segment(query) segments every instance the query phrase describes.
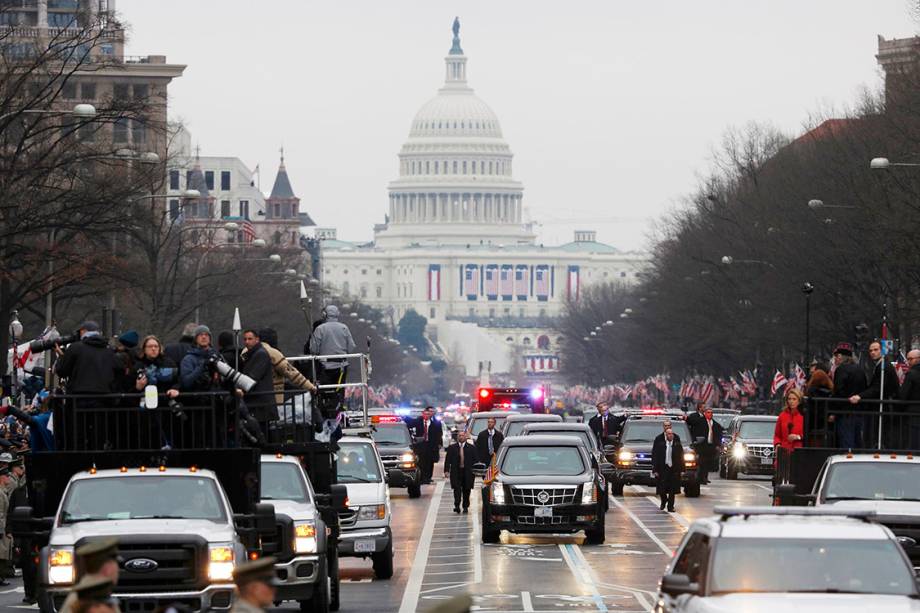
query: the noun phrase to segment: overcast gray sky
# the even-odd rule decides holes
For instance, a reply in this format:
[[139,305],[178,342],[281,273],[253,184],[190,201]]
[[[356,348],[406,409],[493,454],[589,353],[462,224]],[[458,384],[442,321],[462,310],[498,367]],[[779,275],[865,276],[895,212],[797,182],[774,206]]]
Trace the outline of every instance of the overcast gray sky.
[[371,239],[373,223],[384,220],[387,183],[397,175],[397,154],[416,112],[441,87],[453,16],[460,15],[470,86],[496,111],[515,156],[514,174],[525,186],[524,202],[547,244],[571,240],[573,228],[597,228],[601,240],[629,250],[645,246],[648,224],[692,189],[726,128],[766,120],[791,133],[799,132],[812,111],[851,104],[862,87],[878,88],[881,81],[875,58],[878,33],[888,38],[913,35],[917,24],[910,18],[908,0],[682,0],[652,2],[529,0],[402,1],[356,0],[118,0],[118,8],[132,28],[128,54],[165,54],[170,62],[188,64],[185,75],[170,86],[172,118],[184,120],[205,155],[232,155],[265,169],[261,188],[270,190],[282,142],[293,187],[318,225],[338,227],[341,239]]

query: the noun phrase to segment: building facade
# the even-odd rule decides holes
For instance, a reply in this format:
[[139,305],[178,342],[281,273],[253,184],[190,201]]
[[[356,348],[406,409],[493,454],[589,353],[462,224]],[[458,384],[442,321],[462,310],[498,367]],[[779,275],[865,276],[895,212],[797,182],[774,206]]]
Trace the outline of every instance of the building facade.
[[475,374],[481,362],[491,363],[492,371],[546,377],[559,369],[558,336],[552,326],[569,301],[577,301],[584,286],[601,282],[636,283],[648,261],[647,254],[622,252],[598,241],[592,230],[577,231],[572,242],[554,247],[537,244],[532,226],[523,221],[523,185],[513,177],[513,155],[494,112],[468,87],[467,58],[460,45],[459,24],[455,21],[453,44],[445,60],[445,83],[434,98],[423,105],[411,123],[409,136],[399,153],[399,177],[389,184],[389,205],[385,223],[376,226],[374,242],[362,245],[337,240],[327,228],[316,235],[322,239],[323,282],[345,296],[353,296],[386,312],[393,326],[410,309],[429,319],[427,334],[449,358],[466,366],[468,374]]

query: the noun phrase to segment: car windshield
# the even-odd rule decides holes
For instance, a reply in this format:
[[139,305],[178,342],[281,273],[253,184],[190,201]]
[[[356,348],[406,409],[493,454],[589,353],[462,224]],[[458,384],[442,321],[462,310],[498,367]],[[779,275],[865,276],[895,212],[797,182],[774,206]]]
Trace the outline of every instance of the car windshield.
[[338,454],[337,471],[339,483],[364,483],[381,482],[381,477],[375,451],[372,445],[368,443],[341,443]]
[[[720,414],[714,413],[712,418],[724,429],[728,428],[728,427],[735,416],[734,414],[726,414],[724,413]],[[772,431],[771,434],[772,437]]]
[[[479,433],[487,429],[488,425],[488,418],[472,418],[469,422],[468,430],[472,438],[476,438]],[[506,417],[502,416],[496,418],[496,428],[500,428],[502,422],[503,422]]]
[[377,424],[373,433],[373,438],[376,444],[386,446],[402,446],[407,447],[411,445],[411,440],[407,426],[403,423],[394,423],[390,424]]
[[[910,595],[915,593],[913,573],[893,540],[796,539],[766,538],[725,538],[719,540],[715,550],[710,582],[712,593],[763,592],[835,592],[877,594]],[[858,559],[858,571],[854,572],[854,563]]]
[[767,421],[758,420],[756,421],[742,421],[740,425],[739,437],[746,439],[772,439],[774,434],[775,424],[775,420]]
[[102,477],[77,480],[70,486],[62,506],[61,522],[66,524],[87,521],[145,519],[194,519],[226,521],[225,509],[215,481],[207,477],[151,475],[150,476]]
[[920,467],[916,464],[889,462],[846,462],[833,463],[829,468],[822,496],[824,501],[843,500],[903,500],[920,501]]
[[501,473],[511,476],[575,476],[585,473],[585,467],[582,456],[577,447],[521,446],[509,447],[505,454],[501,466]]
[[[657,436],[663,432],[663,422],[654,420],[644,421],[633,420],[629,421],[625,424],[622,438],[622,443],[652,443]],[[672,421],[672,429],[675,434],[682,442],[687,443],[690,441],[690,434],[685,423],[681,421]]]
[[526,435],[553,435],[572,436],[580,439],[589,450],[594,449],[594,445],[595,439],[587,432],[583,430],[560,430],[556,431],[552,430],[527,430]]
[[304,478],[302,470],[299,466],[288,462],[262,462],[261,467],[262,474],[261,483],[261,500],[288,500],[302,503],[306,503],[310,501],[309,493]]

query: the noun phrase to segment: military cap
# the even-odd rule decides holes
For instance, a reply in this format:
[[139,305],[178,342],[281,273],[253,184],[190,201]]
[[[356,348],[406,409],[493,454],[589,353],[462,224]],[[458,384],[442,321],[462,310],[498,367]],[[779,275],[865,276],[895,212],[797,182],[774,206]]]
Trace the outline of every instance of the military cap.
[[233,572],[234,581],[239,587],[254,581],[262,581],[273,585],[277,585],[277,580],[274,568],[276,561],[275,557],[267,557],[248,562],[240,565],[235,568]]
[[86,602],[105,602],[110,598],[114,587],[114,583],[111,578],[94,575],[90,575],[83,578],[74,588],[79,600]]
[[4,463],[8,464],[13,462],[14,458],[12,454],[8,452],[2,452],[4,453],[0,453],[0,463]]
[[3,466],[1,467],[0,468],[0,476],[6,476],[10,475],[10,470],[8,466]]
[[118,559],[117,553],[118,549],[118,541],[114,538],[102,538],[92,540],[76,549],[76,555],[86,564],[96,561],[98,566],[103,562],[110,559]]

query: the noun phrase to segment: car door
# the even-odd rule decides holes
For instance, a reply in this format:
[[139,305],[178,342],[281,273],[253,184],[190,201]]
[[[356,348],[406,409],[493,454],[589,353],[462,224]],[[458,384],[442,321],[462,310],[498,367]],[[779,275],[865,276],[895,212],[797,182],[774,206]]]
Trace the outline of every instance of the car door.
[[[700,584],[700,592],[704,594],[710,558],[710,537],[702,532],[696,531],[688,534],[678,552],[670,573],[686,575],[692,583]],[[703,611],[705,606],[704,599],[697,595],[688,594],[673,596],[662,594],[663,611],[692,612]]]

